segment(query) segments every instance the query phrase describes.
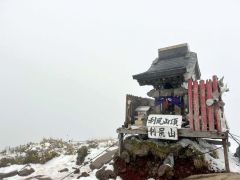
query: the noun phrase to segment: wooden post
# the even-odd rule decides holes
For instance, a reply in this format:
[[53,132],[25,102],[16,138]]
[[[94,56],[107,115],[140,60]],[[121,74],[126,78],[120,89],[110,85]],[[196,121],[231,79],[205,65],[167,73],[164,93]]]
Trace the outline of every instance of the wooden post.
[[189,111],[188,118],[190,126],[190,129],[193,130],[194,130],[193,117],[193,100],[192,85],[192,80],[190,80],[192,79],[188,80],[188,109]]
[[224,152],[225,164],[225,169],[228,174],[230,171],[229,163],[228,154],[228,148],[227,144],[228,138],[227,131],[226,133],[226,138],[222,139],[223,148]]
[[119,133],[118,135],[119,141],[119,156],[120,156],[123,150],[123,133]]
[[193,84],[193,91],[194,89],[193,95],[194,115],[194,123],[195,129],[196,131],[200,131],[200,127],[199,116],[199,99],[198,86],[198,82],[195,80]]
[[[217,102],[214,106],[214,111],[216,122],[216,128],[219,133],[221,130],[220,118],[220,114],[219,109],[220,111],[219,105]],[[215,93],[219,93],[218,85],[218,81],[217,76],[213,76],[213,92]]]
[[127,112],[129,112],[128,109],[128,95],[126,95],[126,99],[125,110],[125,118],[124,127],[126,127],[127,129],[129,121],[128,118],[129,113]]
[[[208,105],[207,111],[208,109],[208,119],[209,127],[209,131],[213,131],[215,130],[214,125],[214,116],[213,109],[213,105],[209,106]],[[207,84],[207,99],[211,99],[213,98],[212,95],[212,81],[210,80],[208,80],[206,86]]]
[[200,97],[201,111],[201,115],[202,129],[203,131],[207,131],[207,121],[206,106],[206,102],[205,87],[204,80],[201,80],[200,83]]

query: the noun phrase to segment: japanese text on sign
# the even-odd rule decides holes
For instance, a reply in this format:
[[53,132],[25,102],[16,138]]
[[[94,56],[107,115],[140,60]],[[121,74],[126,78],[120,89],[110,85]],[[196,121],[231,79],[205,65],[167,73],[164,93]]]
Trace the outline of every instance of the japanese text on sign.
[[181,128],[182,120],[182,116],[178,115],[166,115],[156,114],[152,114],[148,116],[147,124],[148,130],[148,137],[151,138],[160,139],[177,140],[178,138],[177,129],[180,128]]
[[178,138],[177,129],[176,127],[160,126],[159,127],[153,126],[155,127],[151,126],[153,127],[148,127],[148,137],[151,138],[158,139],[162,139],[177,140]]
[[148,126],[167,126],[181,128],[182,118],[182,116],[178,115],[166,115],[156,114],[152,114],[148,116],[147,125]]

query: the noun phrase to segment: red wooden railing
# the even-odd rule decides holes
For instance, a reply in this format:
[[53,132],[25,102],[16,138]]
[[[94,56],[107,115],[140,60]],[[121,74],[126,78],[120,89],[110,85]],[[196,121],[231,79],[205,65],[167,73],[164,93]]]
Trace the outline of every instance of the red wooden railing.
[[212,80],[210,80],[210,79],[205,82],[204,80],[196,81],[188,80],[188,99],[189,111],[188,118],[190,126],[190,129],[196,131],[216,131],[221,132],[221,113],[220,108],[217,102],[212,104],[213,105],[207,106],[206,103],[207,99],[213,99],[213,93],[216,94],[220,94],[219,91],[217,76],[213,76]]

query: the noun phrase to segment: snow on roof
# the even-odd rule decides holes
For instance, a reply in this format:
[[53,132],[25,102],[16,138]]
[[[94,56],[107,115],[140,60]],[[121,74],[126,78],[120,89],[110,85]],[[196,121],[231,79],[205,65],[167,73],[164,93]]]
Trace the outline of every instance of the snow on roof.
[[141,112],[145,112],[149,110],[150,108],[150,106],[138,106],[135,111]]
[[196,79],[200,79],[201,74],[200,71],[198,63],[197,55],[195,52],[191,52],[189,49],[187,44],[182,44],[174,46],[159,49],[158,58],[155,59],[152,64],[150,68],[145,72],[139,74],[133,75],[133,79],[137,80],[141,86],[144,85],[152,85],[161,79],[163,79],[173,77],[178,77],[178,76],[182,77],[184,73],[194,71],[196,76]]

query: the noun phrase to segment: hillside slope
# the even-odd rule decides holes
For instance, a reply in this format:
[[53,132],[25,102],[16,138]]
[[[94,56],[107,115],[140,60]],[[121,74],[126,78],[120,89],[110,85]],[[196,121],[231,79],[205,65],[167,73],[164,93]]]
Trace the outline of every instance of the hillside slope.
[[[203,140],[197,140],[182,139],[176,143],[164,142],[156,142],[149,140],[144,140],[133,137],[129,137],[124,144],[125,146],[125,153],[120,157],[116,154],[114,157],[112,152],[117,152],[117,141],[113,139],[88,141],[80,143],[66,142],[59,140],[46,140],[43,142],[30,144],[2,151],[0,155],[0,175],[11,172],[18,172],[28,164],[34,171],[30,174],[26,176],[20,176],[18,173],[5,179],[10,180],[37,179],[53,180],[70,179],[83,179],[87,180],[98,179],[107,179],[111,177],[114,179],[132,179],[136,180],[147,179],[182,179],[191,175],[198,174],[203,174],[217,172],[224,172],[224,161],[222,149],[210,144]],[[229,152],[230,168],[232,172],[240,172],[240,162]],[[172,168],[165,168],[160,167],[172,152],[174,159],[174,164]],[[79,156],[81,147],[87,147],[87,152],[86,157],[82,158]],[[95,170],[91,165],[96,159],[102,163],[103,167],[98,167]],[[39,159],[39,163],[30,163],[32,160],[36,161],[36,152]],[[102,155],[108,156],[106,153],[107,151],[110,157],[100,159]],[[33,153],[34,156],[29,156],[29,152]],[[24,161],[28,163],[21,164]],[[237,174],[234,174],[230,177],[233,177]],[[211,177],[206,175],[208,179]],[[79,164],[79,159],[82,160]],[[44,162],[49,158],[50,160]]]

